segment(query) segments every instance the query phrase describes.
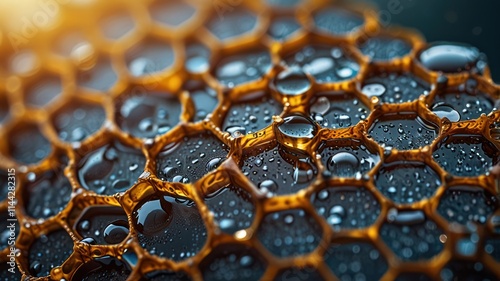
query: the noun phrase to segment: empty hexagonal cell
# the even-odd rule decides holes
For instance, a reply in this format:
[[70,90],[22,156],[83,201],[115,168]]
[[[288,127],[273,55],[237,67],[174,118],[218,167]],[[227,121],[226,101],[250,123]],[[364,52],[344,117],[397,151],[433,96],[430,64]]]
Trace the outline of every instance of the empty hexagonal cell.
[[129,226],[126,214],[121,207],[105,206],[92,206],[85,209],[75,223],[74,228],[80,236],[87,241],[92,241],[97,244],[103,245],[110,244],[117,244],[122,242],[126,238],[129,233]]
[[78,86],[98,91],[106,92],[118,81],[118,77],[109,58],[100,57],[92,67],[84,69],[79,69],[76,78]]
[[432,279],[425,274],[423,273],[405,272],[400,274],[399,274],[395,280],[398,281],[431,281],[434,279]]
[[189,21],[194,15],[196,11],[195,7],[192,6],[185,1],[172,1],[174,0],[161,1],[157,0],[152,3],[149,7],[149,12],[154,20],[162,24],[173,27],[177,27],[182,25]]
[[404,204],[416,202],[433,196],[435,191],[441,184],[441,180],[438,174],[429,166],[422,162],[399,161],[401,162],[396,162],[384,164],[383,165],[375,176],[375,186],[381,191],[383,195],[397,203]]
[[51,117],[56,130],[60,139],[67,142],[78,142],[86,139],[100,129],[106,118],[106,114],[104,109],[100,104],[89,103],[76,100],[67,104],[66,104],[61,108]]
[[191,80],[185,83],[184,88],[185,90],[189,91],[190,97],[194,104],[195,110],[195,115],[193,119],[195,122],[204,120],[209,114],[212,114],[218,103],[217,92],[201,81]]
[[132,270],[129,265],[121,260],[114,257],[108,256],[103,257],[95,258],[87,262],[77,269],[72,279],[75,280],[95,281],[100,280],[108,280],[125,281],[131,273]]
[[485,265],[478,261],[452,260],[441,270],[440,275],[441,280],[445,281],[460,280],[498,280],[497,276],[488,269]]
[[257,236],[260,242],[274,255],[282,258],[307,254],[313,251],[318,246],[322,236],[322,230],[320,225],[311,215],[300,209],[293,209],[291,210],[281,211],[268,214],[264,217],[257,232]]
[[60,213],[71,199],[72,187],[69,181],[64,175],[63,166],[54,166],[54,168],[43,173],[37,176],[33,173],[28,174],[28,180],[23,189],[23,195],[25,211],[30,216],[37,219],[50,217]]
[[248,98],[245,98],[232,104],[225,116],[222,126],[223,130],[229,132],[234,137],[256,132],[270,125],[273,122],[272,115],[279,115],[283,109],[282,105],[265,92],[255,92],[257,93],[250,94]]
[[266,269],[266,262],[260,254],[254,249],[243,245],[235,244],[226,244],[213,249],[207,257],[201,262],[200,267],[204,280],[251,281],[260,279]]
[[216,67],[214,73],[219,82],[225,86],[230,88],[242,84],[260,79],[270,71],[271,67],[271,58],[268,51],[259,49],[254,50],[223,58]]
[[371,73],[367,79],[363,81],[362,88],[362,93],[369,97],[378,97],[378,99],[385,103],[397,103],[410,102],[416,100],[422,95],[428,95],[430,90],[430,85],[426,82],[418,77],[408,72],[383,72],[379,73]]
[[209,20],[206,26],[211,33],[218,39],[223,42],[233,40],[235,40],[243,35],[247,35],[256,29],[258,23],[256,15],[248,10],[244,9],[236,9],[225,13],[221,17],[221,11],[223,14],[225,4],[221,2],[219,3],[217,2],[214,7],[219,15]]
[[390,209],[387,220],[380,229],[380,234],[382,239],[400,259],[407,261],[412,261],[427,260],[432,258],[438,254],[443,250],[444,246],[439,237],[443,235],[443,231],[431,219],[427,218],[423,212],[419,210],[415,211],[403,211],[399,212],[395,209]]
[[62,94],[62,84],[61,77],[55,74],[46,73],[46,74],[41,75],[24,87],[24,95],[25,103],[29,106],[38,107],[42,107],[50,103],[57,97]]
[[465,225],[469,222],[473,222],[481,224],[485,224],[489,216],[493,214],[496,209],[500,206],[497,198],[482,188],[469,186],[455,186],[446,190],[446,191],[440,199],[439,205],[437,210],[439,214],[451,222],[455,222],[460,224]]
[[330,34],[336,36],[346,36],[360,30],[365,22],[363,16],[357,13],[344,9],[336,7],[328,7],[320,10],[313,15],[313,19],[316,26],[319,31]]
[[195,135],[187,136],[175,143],[172,143],[164,147],[157,157],[156,160],[157,176],[163,180],[171,182],[193,183],[201,178],[206,174],[216,169],[226,158],[230,149],[209,131],[205,131]]
[[319,214],[324,217],[328,224],[336,230],[341,229],[361,228],[370,226],[376,221],[381,211],[380,203],[375,198],[368,190],[363,187],[330,187],[319,191],[312,196],[311,201]]
[[98,194],[109,195],[125,191],[133,185],[143,171],[146,161],[144,156],[140,150],[126,146],[118,141],[112,141],[101,147],[95,149],[83,156],[79,161],[77,167],[78,180],[85,189],[96,192]]
[[318,281],[325,280],[316,269],[310,267],[300,268],[295,267],[291,268],[288,268],[281,271],[278,274],[273,280],[278,281],[288,280],[301,281],[315,280]]
[[325,254],[325,258],[324,259],[327,265],[340,280],[379,280],[388,268],[388,265],[385,259],[377,249],[369,243],[365,242],[351,242],[349,243],[335,243],[330,246]]
[[0,92],[0,124],[4,122],[7,118],[9,114],[9,105],[6,94],[2,92]]
[[148,273],[141,278],[140,281],[188,281],[192,280],[185,272],[181,271],[176,272],[172,271],[156,271]]
[[321,127],[337,129],[356,125],[360,121],[366,119],[369,113],[369,108],[358,99],[354,94],[347,92],[326,92],[317,94],[311,101],[309,107],[309,112],[312,117]]
[[0,225],[0,249],[3,249],[13,245],[18,236],[19,232],[19,223],[17,223],[15,215],[15,211],[12,211],[12,209],[5,209],[0,212],[0,220],[1,218]]
[[484,251],[488,254],[492,256],[497,262],[500,262],[500,237],[496,236],[497,237],[492,237],[486,240],[484,247]]
[[204,245],[207,237],[207,232],[202,218],[197,208],[191,200],[184,198],[167,196],[159,197],[154,196],[141,203],[132,214],[132,218],[138,237],[139,244],[151,254],[178,261],[195,256]]
[[267,32],[267,34],[273,38],[274,40],[283,42],[289,39],[301,29],[301,26],[294,17],[287,16],[283,16],[277,18],[272,21]]
[[34,164],[46,158],[50,154],[52,149],[50,143],[44,135],[40,131],[37,125],[30,123],[21,123],[14,127],[9,134],[9,147],[8,154],[15,160],[24,164]]
[[214,215],[214,218],[217,222],[220,229],[225,232],[232,234],[239,230],[249,228],[253,221],[255,210],[254,203],[251,194],[239,187],[234,185],[231,185],[218,191],[214,194],[207,196],[206,201],[206,205]]
[[454,122],[476,119],[482,114],[488,114],[494,109],[494,101],[489,95],[483,92],[478,89],[478,82],[471,79],[458,87],[445,90],[440,92],[434,97],[434,101],[431,107],[432,111],[441,118],[445,117]]
[[476,48],[467,44],[448,42],[438,42],[427,45],[427,48],[421,51],[417,58],[425,68],[431,71],[450,73],[458,73],[464,71],[470,71],[477,70],[482,71],[486,65],[486,56],[483,54]]
[[380,159],[379,154],[371,152],[362,142],[355,140],[351,140],[350,143],[343,144],[327,143],[323,143],[319,148],[322,163],[334,177],[354,177],[359,178],[376,166]]
[[152,38],[146,38],[126,52],[125,57],[129,72],[134,76],[138,77],[141,76],[152,75],[162,71],[172,66],[174,62],[175,58],[174,50],[169,43]]
[[116,112],[115,119],[120,128],[126,132],[131,134],[136,137],[143,138],[150,138],[167,133],[169,131],[179,123],[182,107],[178,98],[169,93],[152,92],[145,94],[137,94],[128,96],[116,103]]
[[386,36],[378,36],[370,38],[361,44],[360,44],[359,48],[364,55],[370,57],[372,61],[389,61],[394,59],[403,57],[407,55],[411,52],[412,48],[411,44],[404,40],[397,38]]
[[414,113],[393,113],[380,116],[371,126],[368,132],[370,137],[372,138],[382,146],[386,148],[394,148],[400,150],[408,150],[421,148],[432,143],[439,133],[439,129],[437,125],[420,117]]
[[117,9],[113,13],[109,13],[101,18],[98,25],[101,29],[102,34],[108,39],[113,40],[117,40],[124,37],[132,31],[135,27],[135,23],[133,18],[129,11]]
[[190,44],[186,47],[186,56],[184,65],[187,70],[192,73],[202,73],[208,70],[210,66],[210,57],[211,53],[209,49],[203,44],[194,43]]
[[289,151],[279,145],[272,147],[267,147],[263,149],[259,149],[257,155],[247,155],[243,160],[241,169],[244,175],[263,192],[267,193],[267,196],[291,194],[310,185],[314,180],[317,174],[317,169],[311,161],[309,156]]
[[43,234],[34,241],[30,246],[28,255],[29,263],[29,271],[33,276],[40,277],[49,275],[51,269],[62,264],[73,252],[73,241],[67,232],[62,229],[58,229],[47,234]]
[[497,164],[500,160],[500,151],[496,146],[480,135],[451,135],[438,144],[436,149],[433,154],[434,160],[446,171],[456,176],[477,176],[488,172],[491,167]]
[[344,48],[336,46],[332,47],[317,45],[309,45],[290,55],[285,57],[285,61],[288,66],[299,66],[304,72],[313,76],[318,83],[338,82],[348,80],[353,78],[358,74],[360,67],[354,58],[351,57]]

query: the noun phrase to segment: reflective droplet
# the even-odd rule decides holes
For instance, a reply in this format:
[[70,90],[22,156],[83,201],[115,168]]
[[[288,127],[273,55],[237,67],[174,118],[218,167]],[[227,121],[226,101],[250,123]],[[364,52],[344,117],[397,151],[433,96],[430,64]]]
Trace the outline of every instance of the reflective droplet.
[[336,175],[343,177],[351,177],[355,175],[359,169],[360,163],[359,159],[353,154],[349,152],[339,152],[331,157],[328,162],[327,167],[329,171],[335,172]]
[[428,69],[434,71],[441,71],[447,73],[454,73],[469,70],[474,67],[477,62],[480,58],[480,54],[479,50],[469,45],[453,43],[437,43],[430,46],[421,53],[419,57],[422,64]]
[[369,84],[365,85],[362,89],[362,93],[369,97],[375,96],[379,96],[383,95],[386,91],[386,89],[384,85],[377,83],[372,83],[374,84]]
[[114,222],[113,222],[106,227],[104,231],[104,238],[107,243],[112,244],[117,244],[121,242],[125,239],[129,232],[128,226],[128,222],[119,220]]
[[304,93],[311,88],[311,84],[307,76],[302,71],[295,68],[279,73],[277,77],[274,81],[275,86],[278,91],[282,94],[287,95],[300,95]]
[[313,121],[309,119],[298,115],[293,116],[284,117],[284,122],[278,126],[279,131],[285,135],[289,137],[296,138],[313,138],[316,133],[316,128]]
[[461,118],[460,113],[450,106],[445,104],[438,104],[433,107],[432,110],[437,116],[441,118],[445,118],[445,117],[451,121],[452,122],[456,122],[460,121]]

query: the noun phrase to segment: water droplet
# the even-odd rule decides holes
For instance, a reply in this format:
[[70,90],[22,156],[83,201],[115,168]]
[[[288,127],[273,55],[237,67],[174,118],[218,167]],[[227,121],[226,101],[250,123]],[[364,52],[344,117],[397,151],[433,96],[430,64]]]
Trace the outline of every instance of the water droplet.
[[330,157],[328,164],[327,169],[335,173],[337,175],[343,177],[350,177],[355,176],[359,169],[360,163],[359,159],[353,154],[349,152],[340,152]]
[[119,220],[113,222],[106,227],[104,231],[104,239],[107,243],[112,244],[117,244],[121,242],[125,239],[129,232],[128,226],[128,222]]
[[437,43],[430,46],[421,53],[419,57],[422,64],[428,69],[434,71],[441,71],[447,73],[454,73],[468,70],[475,66],[475,65],[480,58],[479,50],[469,45],[453,43]]
[[316,133],[316,128],[313,121],[307,118],[297,115],[292,116],[284,117],[284,122],[278,126],[279,131],[285,135],[289,137],[296,138],[313,138]]
[[382,96],[386,91],[386,87],[382,84],[376,83],[372,83],[374,84],[368,84],[362,87],[362,93],[369,97],[376,96]]
[[279,73],[277,77],[274,82],[275,87],[281,94],[294,96],[295,95],[299,95],[303,94],[311,88],[311,84],[308,78],[305,73],[300,70],[296,68],[292,68],[292,69]]

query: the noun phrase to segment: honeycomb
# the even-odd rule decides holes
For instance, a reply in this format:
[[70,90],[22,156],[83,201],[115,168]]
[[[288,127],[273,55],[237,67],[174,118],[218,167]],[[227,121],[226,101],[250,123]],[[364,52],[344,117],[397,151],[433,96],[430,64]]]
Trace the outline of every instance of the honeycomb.
[[[4,31],[0,67],[0,173],[1,177],[0,232],[0,279],[6,280],[496,280],[500,279],[500,219],[499,186],[500,136],[499,85],[493,84],[484,54],[470,46],[452,43],[427,43],[417,31],[380,24],[375,8],[344,2],[316,0],[215,0],[71,1],[55,0],[40,8],[25,28],[35,28],[28,38]],[[43,12],[52,19],[51,28],[39,28],[35,24],[43,19]],[[7,193],[14,177],[16,194]],[[15,237],[15,249],[11,250],[8,237]],[[58,8],[58,17],[46,13]],[[14,215],[17,223],[9,229]]]

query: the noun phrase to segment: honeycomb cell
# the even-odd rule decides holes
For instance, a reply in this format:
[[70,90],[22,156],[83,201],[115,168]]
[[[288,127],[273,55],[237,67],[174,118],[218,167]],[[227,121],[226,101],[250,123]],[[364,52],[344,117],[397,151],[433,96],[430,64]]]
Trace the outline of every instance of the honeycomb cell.
[[399,281],[430,281],[434,280],[432,279],[425,274],[423,273],[417,273],[410,272],[406,273],[403,273],[399,274],[397,278],[394,280]]
[[361,141],[353,140],[348,144],[323,143],[319,149],[322,163],[334,177],[350,177],[361,178],[362,175],[367,173],[377,165],[380,160],[380,156],[378,154],[371,152]]
[[497,237],[493,238],[491,238],[486,240],[485,244],[484,249],[485,252],[490,255],[498,262],[500,262],[500,239]]
[[123,10],[117,10],[112,13],[107,14],[100,19],[99,24],[102,33],[104,37],[110,40],[118,40],[126,36],[132,32],[135,27],[135,23],[129,11]]
[[211,34],[216,37],[219,41],[226,42],[235,40],[243,36],[253,32],[256,28],[258,23],[256,15],[245,9],[234,9],[229,12],[224,10],[224,3],[216,2],[214,7],[217,12],[218,16],[211,19],[206,25]]
[[16,221],[15,212],[8,210],[10,209],[7,209],[0,211],[0,249],[8,248],[13,242],[11,241],[15,241],[18,236],[19,232],[19,225]]
[[64,176],[63,167],[61,166],[54,166],[53,168],[37,176],[33,173],[28,174],[28,181],[23,188],[23,197],[26,214],[37,219],[51,217],[61,212],[71,199],[72,187],[68,179]]
[[253,133],[262,129],[270,125],[273,122],[272,115],[279,115],[283,110],[283,106],[275,100],[267,92],[257,92],[232,104],[225,116],[222,126],[223,130],[229,132],[234,138],[243,135]]
[[145,94],[141,93],[133,94],[123,98],[123,100],[116,101],[116,110],[115,119],[120,128],[126,132],[131,134],[136,137],[143,138],[154,138],[155,136],[164,134],[168,132],[180,122],[180,118],[182,107],[178,98],[169,93],[155,92]]
[[249,247],[237,244],[227,244],[215,248],[200,264],[200,268],[204,280],[246,281],[259,280],[266,268],[266,262],[257,251]]
[[40,75],[24,87],[24,98],[25,102],[28,106],[35,107],[43,107],[53,102],[56,98],[62,94],[63,89],[61,77],[58,75],[50,73],[47,73]]
[[194,44],[189,44],[186,48],[186,59],[184,65],[186,69],[190,72],[195,74],[202,73],[206,71],[210,68],[210,59],[211,51],[207,47],[202,44],[192,43]]
[[347,50],[339,46],[309,45],[286,57],[285,58],[285,63],[289,66],[299,66],[304,72],[313,76],[318,83],[327,83],[340,82],[354,78],[358,73],[360,69],[360,66]]
[[177,272],[167,271],[155,271],[147,274],[139,281],[188,281],[192,280],[187,274],[181,271]]
[[96,258],[86,263],[79,268],[78,269],[73,277],[73,280],[90,281],[108,280],[119,281],[125,281],[131,273],[131,268],[124,262],[116,258],[109,256],[103,256],[105,257]]
[[8,152],[13,159],[24,164],[35,164],[46,158],[52,152],[51,144],[41,132],[38,126],[32,123],[21,123],[14,127],[9,135],[9,148]]
[[113,85],[117,82],[118,76],[112,64],[110,59],[106,57],[98,58],[94,65],[88,68],[78,69],[76,76],[76,82],[78,86],[83,88],[88,89],[104,92],[109,91]]
[[214,215],[214,217],[217,222],[220,229],[224,232],[231,234],[233,234],[239,230],[249,228],[253,221],[255,210],[253,199],[250,193],[247,192],[239,186],[231,185],[218,191],[214,194],[207,196],[206,201],[206,205]]
[[414,261],[427,260],[432,258],[438,254],[443,250],[444,246],[440,239],[443,232],[431,219],[427,218],[423,212],[419,210],[415,211],[404,211],[398,212],[394,209],[390,209],[387,220],[380,229],[380,235],[382,239],[401,260],[408,261]]
[[125,52],[125,58],[128,69],[131,75],[138,77],[152,75],[156,74],[172,66],[175,59],[175,54],[173,48],[169,43],[152,38],[146,38]]
[[452,260],[441,270],[440,275],[441,280],[445,281],[460,280],[499,280],[496,276],[480,262],[459,260]]
[[313,19],[316,26],[319,31],[325,33],[336,36],[346,36],[350,34],[354,33],[361,29],[365,22],[363,17],[358,14],[348,10],[336,7],[328,7],[317,12],[313,15]]
[[363,82],[361,92],[368,97],[378,97],[378,99],[385,103],[401,103],[414,101],[422,95],[428,95],[431,88],[427,82],[408,72],[383,72],[379,73],[373,73]]
[[281,211],[268,214],[264,217],[257,232],[257,236],[261,243],[273,254],[282,258],[307,254],[311,252],[318,246],[322,236],[322,229],[318,222],[310,215],[303,210],[299,209],[293,209],[291,210]]
[[277,18],[272,21],[267,32],[270,37],[277,41],[284,42],[296,34],[301,28],[301,26],[294,17],[287,16],[283,16]]
[[339,279],[343,281],[354,280],[379,280],[388,268],[388,265],[385,259],[375,247],[366,242],[359,242],[342,243],[342,244],[335,243],[330,246],[325,254],[325,262]]
[[304,281],[313,280],[320,281],[325,279],[319,274],[319,273],[316,269],[308,267],[303,268],[299,268],[293,267],[295,268],[289,268],[281,271],[274,279],[276,281],[292,280],[295,281]]
[[324,217],[329,225],[336,230],[345,229],[363,228],[372,225],[377,219],[381,211],[380,203],[375,198],[368,190],[363,187],[329,187],[319,191],[312,196],[311,200],[313,205],[319,214]]
[[321,126],[325,128],[332,128],[334,129],[347,127],[355,125],[360,121],[366,119],[369,113],[369,108],[360,101],[354,94],[347,92],[325,92],[314,95],[316,96],[310,101],[309,110],[310,116]]
[[270,71],[272,64],[270,55],[268,51],[260,49],[255,49],[255,50],[226,57],[221,60],[215,68],[214,75],[222,85],[231,88],[235,86],[257,80],[263,77]]
[[184,85],[184,89],[188,91],[192,100],[194,104],[195,110],[194,122],[202,121],[210,114],[214,111],[219,101],[217,96],[217,92],[201,81],[191,80]]
[[51,232],[47,234],[43,234],[31,244],[28,255],[29,261],[29,271],[33,276],[40,277],[49,275],[51,269],[62,264],[73,252],[73,241],[66,231],[60,229]]
[[432,71],[448,73],[458,73],[464,71],[470,71],[477,68],[482,69],[486,64],[484,55],[480,53],[478,49],[469,45],[449,42],[437,42],[430,45],[419,54],[418,58],[424,67]]
[[134,184],[143,170],[146,160],[144,156],[140,150],[124,145],[119,140],[114,140],[85,154],[79,161],[77,165],[77,173],[80,184],[86,189],[102,195],[111,195],[120,192],[124,192]]
[[162,24],[172,27],[178,27],[188,22],[195,15],[196,11],[195,7],[192,6],[184,1],[174,1],[170,0],[164,1],[160,1],[156,0],[149,7],[149,12],[152,18],[156,21]]
[[375,176],[375,186],[381,191],[383,195],[399,204],[407,204],[423,200],[427,198],[431,198],[436,190],[441,184],[441,180],[439,176],[431,167],[424,163],[420,162],[401,161],[383,164]]
[[412,47],[410,43],[404,40],[392,37],[382,35],[382,36],[373,37],[360,44],[359,48],[364,55],[370,57],[371,60],[377,62],[385,62],[390,61],[394,59],[403,57],[408,55],[412,51]]
[[480,224],[485,224],[489,216],[493,214],[496,209],[500,206],[497,198],[482,188],[469,186],[455,186],[446,190],[446,191],[440,199],[439,205],[437,211],[438,213],[450,222],[453,222],[465,225],[469,222],[474,222]]
[[389,148],[394,148],[400,150],[409,150],[421,148],[431,144],[437,136],[439,132],[439,129],[437,125],[420,117],[415,113],[395,113],[379,116],[371,126],[368,132],[370,137],[380,144],[382,147]]
[[84,140],[100,129],[106,119],[106,114],[104,109],[101,105],[75,100],[62,106],[52,117],[52,121],[60,139],[66,142],[79,142]]
[[126,213],[121,208],[109,206],[92,206],[85,209],[75,223],[74,228],[79,235],[84,239],[90,242],[89,238],[93,240],[93,242],[100,245],[115,244],[121,243],[129,234],[129,226]]
[[450,135],[438,144],[433,154],[434,159],[444,170],[453,175],[462,177],[467,176],[477,176],[488,172],[491,167],[497,164],[500,159],[500,153],[498,148],[493,144],[483,137],[479,135],[460,135]]
[[259,149],[257,155],[247,155],[243,160],[241,169],[244,175],[263,192],[267,193],[268,196],[291,194],[311,184],[315,178],[317,173],[317,169],[311,161],[309,156],[288,151],[277,144],[276,146],[263,149]]
[[177,142],[165,146],[156,158],[156,168],[157,176],[162,180],[172,182],[189,183],[193,183],[203,177],[205,174],[214,170],[225,160],[229,152],[229,148],[208,130],[195,135],[187,136]]
[[202,218],[197,208],[191,200],[184,198],[168,196],[160,197],[153,197],[141,203],[135,210],[132,215],[132,219],[137,233],[139,244],[151,254],[177,261],[183,260],[194,256],[198,253],[205,243],[207,236],[207,232]]
[[0,264],[0,278],[3,280],[9,281],[12,280],[12,281],[17,280],[22,280],[22,276],[19,270],[15,264],[13,269],[7,262],[3,262],[1,263]]

